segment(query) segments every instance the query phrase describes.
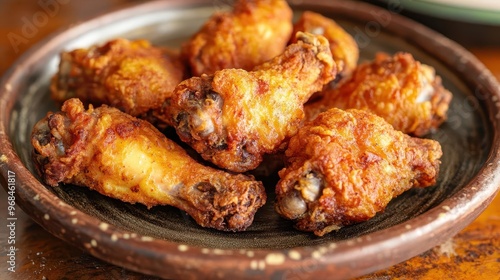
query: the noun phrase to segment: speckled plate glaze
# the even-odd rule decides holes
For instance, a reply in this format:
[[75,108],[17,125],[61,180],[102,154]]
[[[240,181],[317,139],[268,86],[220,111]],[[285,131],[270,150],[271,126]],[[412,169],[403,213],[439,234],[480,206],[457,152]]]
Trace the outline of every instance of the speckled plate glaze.
[[177,46],[189,37],[215,10],[228,8],[224,1],[185,0],[152,2],[102,16],[75,26],[49,38],[35,47],[21,58],[4,77],[0,90],[0,165],[4,179],[9,171],[16,172],[16,201],[33,219],[54,235],[85,250],[98,258],[135,271],[167,278],[289,279],[309,279],[313,277],[350,278],[388,267],[425,251],[449,238],[474,220],[492,200],[500,185],[499,151],[500,87],[495,79],[476,58],[457,44],[418,24],[393,13],[356,1],[331,1],[315,0],[290,2],[297,14],[304,10],[313,10],[335,19],[354,35],[360,46],[362,60],[371,59],[377,51],[409,51],[421,62],[434,66],[443,80],[444,85],[454,93],[448,120],[432,137],[442,144],[444,153],[439,180],[434,187],[410,191],[393,200],[385,211],[367,222],[347,227],[320,238],[294,230],[291,223],[280,218],[273,210],[273,177],[264,180],[270,196],[267,205],[257,213],[254,223],[245,233],[225,233],[198,227],[185,213],[171,207],[156,207],[150,210],[140,205],[132,205],[104,197],[85,188],[72,186],[48,187],[39,182],[30,157],[31,147],[29,140],[32,125],[50,110],[58,110],[48,96],[49,79],[56,72],[59,51],[101,43],[114,37],[147,38],[160,45]]

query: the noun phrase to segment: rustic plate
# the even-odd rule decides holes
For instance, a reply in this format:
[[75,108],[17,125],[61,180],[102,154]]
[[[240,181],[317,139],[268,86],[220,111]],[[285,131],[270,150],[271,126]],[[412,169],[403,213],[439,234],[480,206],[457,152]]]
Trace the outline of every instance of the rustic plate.
[[9,171],[16,173],[16,200],[31,217],[51,233],[103,260],[135,271],[167,278],[270,278],[274,279],[291,278],[303,279],[312,277],[349,278],[372,272],[408,259],[448,239],[476,218],[494,197],[500,185],[499,151],[500,99],[500,86],[480,62],[463,48],[427,28],[391,12],[356,1],[290,1],[296,11],[313,10],[334,18],[353,34],[360,46],[362,59],[372,59],[376,51],[408,51],[421,61],[435,67],[445,86],[454,93],[448,121],[431,137],[441,142],[444,152],[441,172],[436,186],[407,192],[391,202],[386,211],[367,222],[344,228],[320,238],[294,230],[291,223],[278,217],[272,207],[273,179],[265,180],[270,196],[268,204],[258,212],[253,225],[244,233],[227,233],[201,228],[182,212],[170,207],[156,207],[149,211],[140,205],[131,205],[105,197],[81,187],[65,186],[51,188],[39,183],[30,158],[31,146],[29,141],[32,125],[50,110],[58,110],[48,97],[48,81],[56,70],[59,51],[103,42],[113,37],[146,38],[157,44],[176,46],[194,32],[214,10],[228,8],[224,1],[183,0],[151,2],[96,18],[55,35],[36,46],[19,60],[4,77],[0,90],[0,166],[5,180]]

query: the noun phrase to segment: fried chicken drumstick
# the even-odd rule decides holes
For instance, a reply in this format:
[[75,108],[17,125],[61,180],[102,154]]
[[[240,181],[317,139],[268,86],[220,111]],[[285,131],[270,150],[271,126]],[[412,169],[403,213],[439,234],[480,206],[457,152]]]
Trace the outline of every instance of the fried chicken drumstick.
[[442,153],[440,144],[435,140],[415,138],[393,129],[393,127],[381,118],[367,111],[353,109],[345,111],[334,108],[321,114],[313,121],[305,124],[290,141],[286,152],[287,166],[279,172],[280,180],[277,185],[275,209],[283,217],[294,221],[298,230],[314,232],[318,237],[347,225],[368,220],[378,212],[383,211],[391,199],[414,187],[427,187],[436,183]]
[[[337,66],[337,75],[334,81],[336,84],[343,79],[348,78],[357,65],[359,57],[359,51],[357,43],[351,35],[333,20],[322,15],[311,11],[304,11],[300,18],[294,25],[293,34],[300,31],[321,35],[328,39],[333,58]],[[293,37],[292,43],[297,40]]]
[[295,134],[304,115],[302,106],[314,92],[321,90],[324,85],[332,80],[336,71],[327,40],[321,36],[298,32],[298,43],[288,46],[284,53],[270,61],[260,65],[250,72],[240,69],[225,69],[217,72],[213,75],[204,75],[185,80],[175,88],[172,101],[168,108],[179,138],[190,145],[205,159],[222,168],[236,172],[243,172],[256,168],[262,160],[264,154],[275,152],[284,140]]
[[192,75],[197,76],[204,74],[212,74],[216,71],[228,68],[238,68],[250,70],[255,66],[275,57],[283,52],[292,33],[292,11],[285,0],[236,0],[232,11],[215,13],[202,27],[199,31],[182,46],[181,53],[190,66]]
[[201,165],[188,156],[182,148],[167,138],[148,122],[138,119],[106,105],[94,109],[91,105],[87,111],[78,99],[70,99],[63,104],[62,112],[50,113],[35,125],[32,135],[33,155],[35,163],[44,181],[54,187],[61,183],[85,186],[107,196],[131,203],[140,203],[150,207],[157,205],[170,205],[185,211],[201,226],[226,231],[244,231],[252,222],[257,209],[265,203],[266,196],[263,184],[248,176],[231,174]]
[[323,94],[324,98],[317,102],[310,103],[305,107],[306,119],[311,120],[319,113],[334,107],[342,109],[360,109],[367,110],[383,118],[391,124],[398,130],[416,136],[422,136],[437,129],[438,126],[446,120],[449,104],[452,98],[452,94],[442,86],[440,77],[436,75],[434,69],[415,60],[410,53],[397,53],[391,56],[384,53],[378,53],[374,61],[361,64],[355,70],[350,79],[346,80],[337,88],[329,90]]
[[114,39],[101,46],[93,46],[87,49],[78,49],[68,52],[61,53],[61,59],[58,73],[52,78],[51,89],[51,98],[61,103],[71,98],[76,97],[86,103],[97,105],[105,104],[119,109],[134,116],[139,116],[162,105],[165,99],[170,96],[175,86],[183,80],[185,72],[184,65],[177,54],[165,48],[158,48],[153,46],[147,41],[143,40],[131,41],[124,39]]

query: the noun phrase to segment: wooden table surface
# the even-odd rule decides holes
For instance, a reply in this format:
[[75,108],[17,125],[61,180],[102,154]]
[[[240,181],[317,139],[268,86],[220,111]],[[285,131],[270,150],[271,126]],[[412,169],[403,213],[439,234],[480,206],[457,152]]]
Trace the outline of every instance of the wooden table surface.
[[[490,206],[471,224],[447,242],[407,261],[386,269],[360,278],[366,279],[500,279],[500,196],[497,196]],[[54,237],[34,222],[23,211],[17,210],[16,240],[18,245],[16,272],[7,271],[7,228],[3,223],[0,229],[0,279],[155,279],[101,261]],[[17,58],[30,47],[51,33],[73,23],[90,18],[102,13],[136,3],[141,1],[110,0],[75,1],[67,0],[45,0],[37,1],[1,0],[0,5],[0,74],[4,73]],[[492,72],[500,81],[500,46],[492,46],[486,47],[476,46],[470,49]],[[7,196],[3,188],[0,192],[0,214],[2,222],[7,220]]]

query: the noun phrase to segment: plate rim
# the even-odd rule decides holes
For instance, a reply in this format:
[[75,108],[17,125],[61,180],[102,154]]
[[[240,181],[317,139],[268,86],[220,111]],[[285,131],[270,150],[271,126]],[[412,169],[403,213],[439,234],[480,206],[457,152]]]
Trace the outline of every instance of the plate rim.
[[[17,178],[16,201],[28,215],[50,233],[82,249],[100,259],[141,273],[163,277],[195,277],[200,274],[205,275],[207,268],[212,267],[225,272],[225,276],[236,276],[244,278],[259,277],[263,275],[248,273],[261,270],[284,273],[289,270],[310,275],[326,275],[338,277],[356,277],[390,266],[419,254],[446,240],[475,219],[493,199],[500,187],[500,160],[500,103],[485,102],[493,135],[491,150],[483,166],[466,186],[432,209],[403,223],[356,238],[319,245],[305,246],[288,249],[218,249],[198,247],[140,235],[103,222],[67,204],[52,193],[26,168],[17,155],[9,138],[9,123],[7,113],[12,111],[16,94],[13,86],[22,79],[24,67],[28,66],[59,44],[59,40],[67,41],[70,33],[72,38],[104,23],[125,19],[132,12],[137,15],[161,9],[213,3],[205,0],[186,0],[184,1],[153,1],[107,13],[61,31],[36,44],[16,61],[3,77],[0,84],[0,168],[5,181],[8,170],[15,171]],[[488,69],[469,52],[459,45],[422,25],[393,12],[390,23],[383,29],[390,33],[413,39],[416,43],[432,39],[431,43],[417,45],[422,49],[448,66],[459,64],[473,74],[467,80],[467,85],[482,83],[493,97],[500,98],[500,86]],[[335,1],[309,0],[306,5],[339,9],[347,11],[347,17],[360,16],[353,13],[361,11],[368,21],[372,15],[368,11],[381,11],[378,7],[365,3],[353,1]],[[132,256],[124,261],[111,258],[118,252]],[[353,267],[352,262],[361,258],[365,260],[365,264]],[[409,221],[423,225],[416,228],[407,226]],[[464,226],[456,227],[459,219],[467,220]],[[422,242],[420,248],[408,245],[413,242]],[[435,236],[434,242],[429,242],[427,235]],[[290,1],[291,5],[299,5],[302,1]],[[354,245],[362,246],[362,250],[353,250]],[[107,233],[96,237],[96,232]],[[60,207],[69,210],[60,213]],[[164,270],[169,265],[173,270]],[[128,242],[118,242],[123,239]]]

